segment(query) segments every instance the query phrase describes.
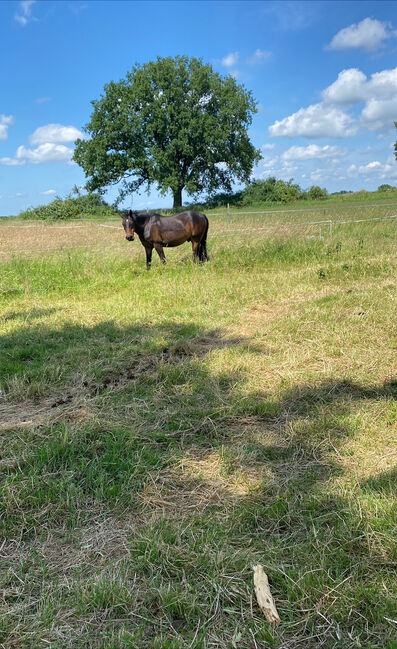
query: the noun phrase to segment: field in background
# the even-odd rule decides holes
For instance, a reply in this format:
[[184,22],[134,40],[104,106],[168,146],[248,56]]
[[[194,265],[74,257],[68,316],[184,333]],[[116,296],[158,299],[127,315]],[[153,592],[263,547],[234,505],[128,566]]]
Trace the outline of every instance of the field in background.
[[[330,648],[396,649],[396,519],[396,258],[396,221],[392,219],[352,224],[306,224],[323,219],[311,211],[230,215],[209,213],[209,264],[193,267],[189,245],[165,251],[169,264],[162,268],[156,255],[151,272],[145,270],[144,251],[139,241],[127,243],[117,221],[46,225],[10,221],[0,224],[0,548],[1,562],[0,647],[197,649]],[[282,620],[274,630],[259,612],[253,593],[252,564],[263,564]],[[397,205],[327,209],[324,220],[379,219],[397,214]]]
[[[345,205],[341,202],[319,206],[319,201],[304,207],[299,203],[286,207],[281,206],[238,210],[225,208],[205,211],[211,221],[211,236],[226,240],[228,244],[238,241],[238,245],[248,237],[255,240],[272,237],[311,237],[316,238],[337,237],[344,238],[347,233],[357,232],[357,222],[374,221],[364,226],[364,232],[368,233],[377,221],[394,221],[397,217],[397,201],[390,200],[377,203],[367,202],[360,204],[356,202]],[[119,218],[93,219],[66,222],[30,221],[13,218],[0,223],[0,260],[4,260],[16,254],[32,255],[49,252],[82,249],[87,251],[96,249],[130,255],[136,253],[137,244],[132,248],[125,245]]]

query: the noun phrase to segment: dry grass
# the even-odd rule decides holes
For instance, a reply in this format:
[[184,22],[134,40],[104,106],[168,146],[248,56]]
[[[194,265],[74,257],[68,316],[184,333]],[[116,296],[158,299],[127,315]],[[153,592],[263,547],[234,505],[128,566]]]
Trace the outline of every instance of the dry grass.
[[[110,229],[94,222],[88,223],[65,225],[38,224],[22,225],[12,225],[0,224],[0,259],[4,260],[16,255],[30,256],[55,251],[64,251],[76,249],[102,249],[107,252],[110,247],[121,255],[127,250],[123,245],[122,230],[114,224]],[[133,254],[133,250],[129,249],[127,254]]]

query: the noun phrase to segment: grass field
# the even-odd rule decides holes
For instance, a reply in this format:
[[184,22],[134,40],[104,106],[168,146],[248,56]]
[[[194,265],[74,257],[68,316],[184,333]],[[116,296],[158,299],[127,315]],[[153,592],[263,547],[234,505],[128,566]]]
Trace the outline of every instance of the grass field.
[[[168,266],[161,267],[157,256],[148,274],[140,242],[127,243],[118,222],[52,225],[0,222],[0,381],[0,648],[101,649],[236,649],[397,648],[397,533],[396,280],[396,220],[332,226],[305,226],[304,222],[322,220],[304,213],[209,217],[209,264],[193,266],[189,244],[166,252]],[[252,565],[264,565],[282,622],[276,629],[266,622],[254,598]],[[356,211],[339,207],[335,219],[375,218],[395,214],[396,206],[381,205]],[[242,219],[250,231],[240,232]]]

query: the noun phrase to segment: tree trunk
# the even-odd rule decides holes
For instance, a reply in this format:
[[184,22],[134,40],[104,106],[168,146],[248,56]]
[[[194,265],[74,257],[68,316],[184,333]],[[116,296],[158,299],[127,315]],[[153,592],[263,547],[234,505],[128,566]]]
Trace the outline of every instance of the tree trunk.
[[179,189],[175,191],[173,195],[173,208],[178,208],[182,206],[182,188],[177,188]]

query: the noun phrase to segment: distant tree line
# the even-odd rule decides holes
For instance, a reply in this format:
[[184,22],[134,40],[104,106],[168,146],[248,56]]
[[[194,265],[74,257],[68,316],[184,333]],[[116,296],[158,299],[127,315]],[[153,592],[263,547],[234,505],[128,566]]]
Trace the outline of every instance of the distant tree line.
[[208,198],[206,204],[212,207],[219,207],[227,204],[244,207],[266,203],[288,203],[304,199],[317,200],[325,199],[328,195],[327,190],[316,185],[311,186],[308,190],[302,190],[300,186],[291,179],[287,182],[272,176],[264,180],[254,180],[249,182],[243,190],[233,193],[220,193]]
[[114,208],[105,201],[102,196],[97,193],[82,194],[76,186],[66,198],[56,196],[54,200],[48,204],[35,207],[29,207],[18,215],[23,219],[53,220],[67,220],[84,218],[107,217],[114,215],[116,213]]
[[[322,200],[331,195],[342,195],[356,193],[352,190],[343,190],[329,194],[327,189],[314,185],[307,189],[303,189],[291,179],[286,181],[272,177],[268,177],[267,179],[250,181],[243,190],[232,193],[219,193],[207,198],[205,205],[209,207],[220,207],[228,205],[238,207],[245,207],[259,205],[267,203],[289,203],[297,201],[312,200]],[[396,188],[388,184],[383,184],[378,187],[378,192],[384,192],[396,190]]]
[[[208,197],[200,205],[202,209],[208,209],[227,206],[242,207],[258,206],[271,203],[288,203],[307,200],[322,200],[331,195],[342,195],[354,193],[350,190],[342,190],[329,195],[326,189],[315,185],[306,190],[304,190],[292,180],[286,181],[270,177],[264,180],[254,180],[248,183],[244,189],[240,191],[227,193],[218,193]],[[63,199],[58,196],[49,204],[36,207],[30,207],[18,215],[26,219],[60,220],[66,220],[86,218],[107,218],[119,214],[114,206],[107,203],[99,193],[91,192],[84,195],[76,186],[69,195]],[[396,192],[397,188],[387,184],[383,184],[378,187],[378,192]]]

